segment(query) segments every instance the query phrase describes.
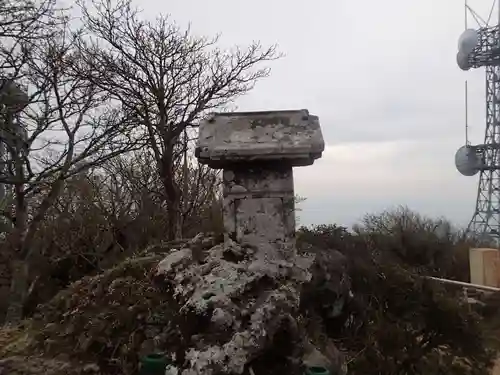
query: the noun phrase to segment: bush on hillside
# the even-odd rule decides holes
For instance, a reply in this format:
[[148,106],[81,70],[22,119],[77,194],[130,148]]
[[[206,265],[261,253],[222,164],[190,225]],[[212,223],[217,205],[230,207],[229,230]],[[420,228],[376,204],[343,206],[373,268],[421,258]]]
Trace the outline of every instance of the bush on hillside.
[[384,257],[387,261],[396,262],[418,273],[469,282],[469,269],[468,252],[471,247],[488,246],[469,236],[463,231],[456,228],[447,220],[442,218],[434,219],[423,216],[403,206],[399,208],[378,213],[365,215],[361,222],[350,231],[343,227],[332,225],[321,225],[310,228],[303,227],[298,231],[299,241],[303,240],[313,243],[320,243],[322,247],[327,245],[343,252],[355,243],[367,243],[374,253]]
[[[342,253],[347,261],[347,272],[350,279],[351,297],[345,299],[343,312],[332,317],[325,313],[329,309],[315,308],[316,314],[320,316],[326,336],[333,340],[348,354],[349,374],[437,374],[448,373],[474,375],[488,374],[495,354],[485,324],[485,319],[439,285],[425,280],[413,271],[436,272],[454,264],[460,258],[445,254],[440,255],[444,265],[435,268],[432,263],[426,267],[425,256],[420,259],[412,254],[422,247],[429,258],[434,253],[459,251],[462,244],[452,236],[438,236],[433,226],[419,228],[408,222],[405,226],[377,231],[374,227],[359,228],[356,232],[351,233],[345,228],[332,225],[323,225],[311,228],[301,228],[298,234],[298,244],[301,250],[313,245],[319,253]],[[307,301],[325,301],[321,288],[308,289]],[[371,217],[381,223],[386,216]]]
[[[32,340],[28,348],[23,349],[24,354],[35,355],[41,353],[51,358],[64,353],[70,360],[81,360],[96,363],[104,374],[131,374],[135,373],[140,355],[146,349],[153,350],[153,343],[162,346],[176,345],[177,335],[171,324],[173,311],[171,307],[171,301],[153,284],[150,276],[151,270],[163,257],[157,254],[129,259],[98,275],[85,277],[59,293],[47,303],[40,306],[29,325],[29,330],[32,334]],[[0,357],[19,353],[4,352],[0,351]]]
[[354,354],[351,370],[356,374],[376,373],[391,374],[430,374],[455,373],[475,375],[488,374],[494,358],[494,351],[488,347],[486,333],[482,326],[482,318],[454,296],[437,284],[426,280],[406,270],[397,264],[389,264],[362,257],[358,259],[351,257],[349,274],[351,274],[353,299],[349,305],[353,321],[344,328],[340,334],[342,345]]

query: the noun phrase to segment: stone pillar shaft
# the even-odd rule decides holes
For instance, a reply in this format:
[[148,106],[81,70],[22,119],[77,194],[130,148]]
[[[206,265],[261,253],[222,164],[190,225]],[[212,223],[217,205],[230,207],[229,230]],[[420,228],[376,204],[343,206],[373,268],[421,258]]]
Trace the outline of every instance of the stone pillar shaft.
[[263,243],[272,244],[278,248],[289,249],[294,248],[295,223],[294,200],[293,171],[291,166],[280,166],[269,164],[257,164],[253,166],[244,166],[223,169],[224,224],[226,237],[238,242],[256,248],[261,247]]

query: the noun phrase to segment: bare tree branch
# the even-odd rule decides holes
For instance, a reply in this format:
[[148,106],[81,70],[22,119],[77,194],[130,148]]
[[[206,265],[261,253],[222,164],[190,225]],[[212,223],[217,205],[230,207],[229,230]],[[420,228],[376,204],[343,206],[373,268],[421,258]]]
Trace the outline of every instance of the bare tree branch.
[[82,58],[77,69],[83,72],[86,78],[108,93],[137,118],[140,129],[154,155],[158,173],[162,180],[169,212],[169,238],[179,237],[180,206],[181,194],[176,178],[175,166],[182,144],[180,138],[184,129],[194,127],[210,111],[221,109],[252,89],[257,81],[269,74],[269,68],[260,65],[279,58],[275,46],[265,48],[256,42],[246,49],[236,48],[231,51],[224,51],[217,48],[217,38],[210,39],[192,36],[189,30],[182,31],[166,17],[160,15],[154,23],[142,20],[138,11],[132,7],[131,0],[121,0],[116,3],[104,0],[96,0],[88,4],[81,1],[80,5],[88,34],[82,35],[79,40]]

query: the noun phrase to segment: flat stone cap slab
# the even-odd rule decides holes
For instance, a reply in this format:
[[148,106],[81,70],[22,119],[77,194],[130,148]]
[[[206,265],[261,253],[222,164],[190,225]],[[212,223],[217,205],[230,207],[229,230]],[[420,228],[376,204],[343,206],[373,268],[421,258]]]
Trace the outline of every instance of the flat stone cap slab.
[[222,168],[235,164],[255,162],[274,161],[285,162],[293,166],[303,166],[313,164],[314,160],[321,157],[325,146],[318,117],[310,114],[307,109],[297,110],[246,112],[214,113],[211,117],[200,124],[199,133],[195,154],[200,163],[209,165],[214,168]]

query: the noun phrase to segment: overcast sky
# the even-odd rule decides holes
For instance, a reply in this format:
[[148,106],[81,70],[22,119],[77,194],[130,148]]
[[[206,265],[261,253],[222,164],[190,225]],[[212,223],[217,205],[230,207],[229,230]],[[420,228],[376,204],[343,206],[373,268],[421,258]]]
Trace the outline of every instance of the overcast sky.
[[[323,157],[312,166],[295,169],[296,192],[307,199],[301,206],[300,220],[302,224],[336,223],[350,226],[368,212],[375,212],[401,204],[427,215],[447,217],[459,225],[467,225],[475,206],[478,177],[463,177],[454,168],[454,156],[457,148],[464,144],[464,80],[469,80],[470,139],[474,143],[482,142],[484,135],[484,70],[463,73],[456,65],[457,40],[464,28],[464,2],[457,0],[267,0],[240,1],[229,0],[142,0],[137,2],[150,19],[159,12],[170,14],[182,27],[190,23],[195,34],[212,35],[222,33],[221,46],[245,45],[259,39],[264,45],[277,44],[286,57],[272,64],[271,76],[258,84],[253,92],[237,102],[239,110],[306,109],[319,116],[327,146]],[[491,0],[470,0],[470,5],[487,18]]]

